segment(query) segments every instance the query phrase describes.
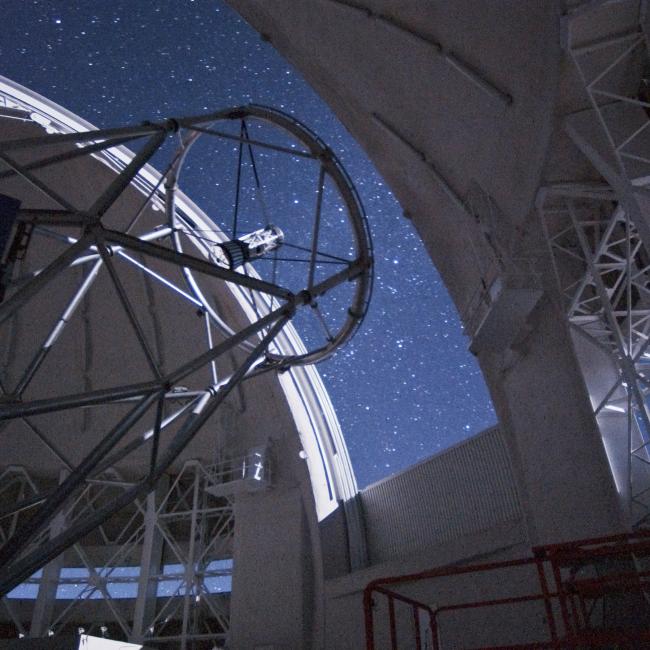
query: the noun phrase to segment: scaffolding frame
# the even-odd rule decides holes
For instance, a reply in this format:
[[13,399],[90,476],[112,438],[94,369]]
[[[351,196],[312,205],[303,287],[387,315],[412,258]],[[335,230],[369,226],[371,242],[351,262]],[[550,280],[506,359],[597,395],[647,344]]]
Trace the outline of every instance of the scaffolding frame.
[[[38,593],[31,619],[27,625],[14,611],[11,600],[5,597],[2,602],[20,635],[33,637],[48,636],[71,632],[105,634],[137,643],[155,642],[185,649],[198,641],[224,642],[229,632],[229,595],[211,592],[207,579],[231,575],[232,569],[209,567],[214,560],[231,560],[234,535],[234,509],[231,499],[223,496],[215,497],[209,491],[222,481],[211,467],[194,460],[185,462],[180,472],[141,500],[137,499],[114,520],[109,520],[98,527],[93,535],[75,543],[65,558],[88,573],[86,578],[61,576],[64,568],[63,554],[47,565],[40,576],[30,578],[23,585],[37,585]],[[125,491],[129,485],[115,470],[107,470],[101,479],[90,480],[78,496],[61,514],[62,528],[96,510],[97,504]],[[0,492],[12,491],[35,497],[39,495],[37,481],[23,467],[11,467],[0,478]],[[135,585],[137,590],[132,606],[124,608],[125,596],[114,593],[126,584]],[[10,528],[15,528],[24,509],[7,516]],[[94,612],[90,623],[82,608],[95,605],[105,616]],[[158,594],[166,584],[172,583],[173,593]],[[111,549],[99,560],[97,554],[97,547]],[[76,594],[65,594],[66,587],[72,586]],[[168,570],[175,565],[181,568],[175,572]],[[57,600],[57,590],[64,591]],[[139,567],[139,571],[123,571]]]
[[[409,648],[441,650],[452,646],[447,636],[450,630],[470,629],[473,634],[472,647],[478,650],[516,650],[615,647],[643,647],[650,638],[650,633],[646,624],[650,571],[642,568],[650,550],[650,530],[533,547],[529,557],[465,565],[448,565],[412,574],[377,578],[366,584],[363,600],[366,650],[376,650],[386,647],[397,650],[406,639]],[[520,638],[516,641],[494,640],[494,630],[485,629],[472,618],[462,619],[462,615],[498,616],[499,611],[510,612],[509,624],[498,630],[497,638],[511,631],[516,620]],[[484,587],[468,595],[454,594],[448,584],[455,582],[460,583],[465,576]],[[427,596],[413,596],[409,587],[427,587]],[[624,621],[617,620],[626,605],[636,607]],[[615,607],[615,615],[611,619],[605,614],[608,602]],[[518,583],[527,585],[523,590],[511,586],[515,576]],[[492,586],[485,588],[485,576],[491,576]]]

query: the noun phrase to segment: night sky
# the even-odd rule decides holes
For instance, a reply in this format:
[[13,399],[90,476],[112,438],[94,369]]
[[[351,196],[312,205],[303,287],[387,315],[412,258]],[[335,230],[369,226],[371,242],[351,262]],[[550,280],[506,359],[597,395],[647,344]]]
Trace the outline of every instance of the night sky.
[[[369,313],[357,336],[332,359],[319,366],[346,437],[360,488],[484,429],[496,420],[479,368],[469,351],[453,304],[419,240],[386,185],[349,134],[295,70],[222,2],[211,0],[101,0],[45,2],[38,0],[3,0],[2,5],[5,28],[0,43],[0,73],[40,93],[100,127],[116,126],[161,117],[191,115],[252,102],[278,107],[298,117],[323,138],[339,156],[356,185],[367,211],[375,245],[375,289]],[[197,168],[183,178],[182,188],[201,208],[210,203],[210,188]]]

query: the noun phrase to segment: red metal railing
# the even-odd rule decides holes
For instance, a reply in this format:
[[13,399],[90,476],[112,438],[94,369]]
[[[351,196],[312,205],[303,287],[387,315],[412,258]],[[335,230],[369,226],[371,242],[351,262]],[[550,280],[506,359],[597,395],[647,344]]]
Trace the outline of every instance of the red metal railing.
[[[650,648],[650,571],[640,565],[646,560],[650,561],[650,531],[583,540],[533,548],[533,557],[465,566],[447,566],[415,574],[383,578],[370,582],[364,591],[366,650],[378,650],[375,609],[380,605],[380,599],[385,599],[387,606],[387,633],[384,625],[383,631],[390,649],[406,648],[444,650],[444,641],[440,633],[440,620],[447,614],[455,611],[457,617],[472,610],[539,603],[544,612],[545,638],[528,639],[524,642],[505,645],[479,645],[475,649],[577,648],[613,646],[617,648]],[[493,584],[498,584],[498,574],[519,569],[527,570],[532,593],[479,600],[453,602],[434,606],[396,590],[421,586],[426,580],[429,593],[427,600],[439,601],[442,595],[435,590],[435,580],[494,575]],[[397,606],[411,609],[412,625],[399,624],[396,615]],[[604,620],[613,603],[613,621]],[[603,619],[600,623],[595,621],[597,609]],[[522,618],[519,625],[526,626],[526,619]],[[427,620],[426,627],[421,624],[423,619]],[[471,636],[481,637],[474,631]]]

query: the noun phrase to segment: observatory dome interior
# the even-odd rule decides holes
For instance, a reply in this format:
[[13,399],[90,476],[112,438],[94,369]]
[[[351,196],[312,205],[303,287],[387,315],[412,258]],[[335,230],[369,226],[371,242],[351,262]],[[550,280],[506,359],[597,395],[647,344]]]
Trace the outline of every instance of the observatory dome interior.
[[[2,475],[0,479],[2,631],[7,647],[72,647],[82,631],[154,648],[316,649],[644,647],[649,641],[650,410],[648,403],[650,351],[650,72],[648,11],[645,0],[395,2],[391,0],[228,0],[229,5],[301,72],[372,159],[415,227],[453,299],[493,400],[499,424],[374,485],[358,490],[335,412],[313,363],[352,336],[363,317],[371,289],[372,248],[362,208],[346,173],[319,138],[292,118],[262,106],[234,107],[217,113],[100,131],[63,108],[4,78],[0,82],[0,197],[3,299],[0,305]],[[181,163],[200,134],[236,142],[241,153],[259,146],[312,161],[319,179],[303,289],[274,271],[292,235],[289,211],[243,228],[217,225],[182,193]],[[348,253],[331,269],[319,252],[318,235],[330,197],[346,210]],[[330,316],[327,297],[340,290],[337,305],[345,304],[334,331],[318,326]],[[274,127],[294,141],[264,138]],[[163,140],[178,147],[162,162]]]

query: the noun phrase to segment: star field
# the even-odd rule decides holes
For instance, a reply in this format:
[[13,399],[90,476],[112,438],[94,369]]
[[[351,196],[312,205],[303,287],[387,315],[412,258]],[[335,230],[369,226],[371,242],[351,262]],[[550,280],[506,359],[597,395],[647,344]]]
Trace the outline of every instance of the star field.
[[[479,368],[470,353],[453,304],[412,227],[386,185],[356,143],[294,69],[223,3],[215,0],[167,0],[156,4],[143,0],[60,2],[33,0],[6,0],[3,5],[6,28],[0,46],[0,73],[40,93],[100,127],[114,126],[174,115],[189,115],[250,102],[275,106],[295,115],[324,139],[339,156],[356,185],[367,211],[375,245],[375,289],[370,310],[360,332],[349,344],[319,368],[340,420],[361,488],[484,429],[496,420]],[[211,199],[201,167],[195,165],[183,179],[182,187],[199,206],[206,208]]]

